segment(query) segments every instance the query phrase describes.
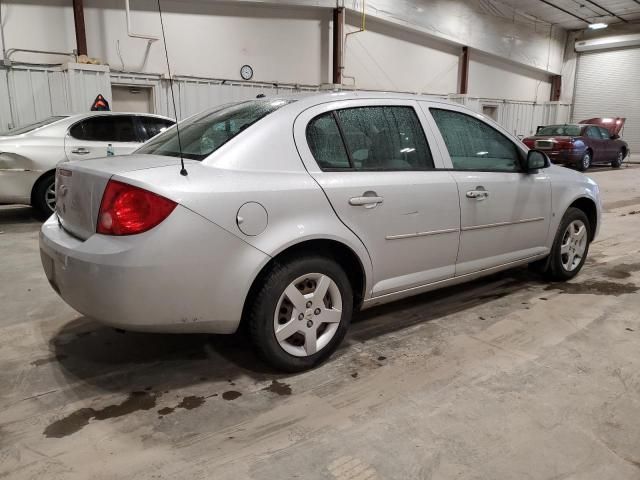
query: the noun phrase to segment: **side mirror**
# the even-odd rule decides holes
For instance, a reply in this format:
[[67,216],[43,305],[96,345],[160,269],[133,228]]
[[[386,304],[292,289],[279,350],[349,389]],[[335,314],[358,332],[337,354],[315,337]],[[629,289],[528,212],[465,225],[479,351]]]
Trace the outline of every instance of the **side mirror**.
[[542,151],[533,149],[528,151],[526,162],[526,171],[531,172],[536,171],[540,169],[550,167],[550,161],[546,154]]
[[615,140],[620,138],[621,137],[617,134],[612,134],[610,137],[611,140]]

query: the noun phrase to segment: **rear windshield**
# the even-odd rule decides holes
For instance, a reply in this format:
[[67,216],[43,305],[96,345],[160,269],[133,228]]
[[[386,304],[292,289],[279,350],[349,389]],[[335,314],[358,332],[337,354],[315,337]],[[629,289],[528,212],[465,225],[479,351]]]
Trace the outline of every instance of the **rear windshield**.
[[[290,102],[286,100],[259,100],[244,102],[207,111],[179,123],[180,142],[182,147],[182,157],[200,161],[204,159],[231,139],[267,115]],[[134,153],[181,157],[176,126],[174,126],[155,137]]]
[[27,133],[31,131],[36,129],[66,118],[65,116],[52,116],[34,123],[26,125],[22,127],[3,132],[0,132],[0,136],[12,136]]
[[570,136],[579,136],[581,131],[581,127],[576,125],[553,125],[549,126],[543,127],[535,134],[541,136],[547,135]]

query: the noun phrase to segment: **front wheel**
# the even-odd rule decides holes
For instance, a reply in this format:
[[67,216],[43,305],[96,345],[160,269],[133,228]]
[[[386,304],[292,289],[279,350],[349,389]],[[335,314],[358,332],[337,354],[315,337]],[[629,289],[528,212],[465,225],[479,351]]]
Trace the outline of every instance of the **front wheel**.
[[579,161],[578,159],[577,166],[578,170],[582,171],[586,171],[591,165],[592,160],[591,153],[590,151],[586,151]]
[[264,276],[257,280],[262,283],[254,290],[253,299],[249,298],[248,318],[250,335],[255,346],[263,358],[277,369],[289,372],[303,371],[314,367],[329,357],[342,341],[350,323],[353,307],[353,293],[347,275],[335,261],[329,258],[313,256],[292,259],[276,265]]
[[617,155],[615,160],[611,164],[613,168],[620,168],[623,162],[625,155],[625,154],[624,150],[620,150]]
[[568,280],[576,276],[585,263],[588,252],[590,241],[590,224],[588,218],[582,210],[572,207],[567,210],[564,216],[557,231],[550,255],[546,274],[552,279],[563,281]]

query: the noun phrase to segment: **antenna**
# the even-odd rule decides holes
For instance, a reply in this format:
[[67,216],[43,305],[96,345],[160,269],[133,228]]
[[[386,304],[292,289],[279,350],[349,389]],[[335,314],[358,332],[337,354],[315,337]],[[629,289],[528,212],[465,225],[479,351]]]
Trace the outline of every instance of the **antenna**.
[[173,83],[173,78],[171,73],[169,60],[168,56],[167,45],[163,21],[160,0],[157,0],[158,10],[160,18],[161,27],[167,67],[171,94],[174,113],[176,116],[176,129],[181,165],[180,175],[187,176],[188,174],[187,170],[185,169],[181,139],[178,122],[177,113]]

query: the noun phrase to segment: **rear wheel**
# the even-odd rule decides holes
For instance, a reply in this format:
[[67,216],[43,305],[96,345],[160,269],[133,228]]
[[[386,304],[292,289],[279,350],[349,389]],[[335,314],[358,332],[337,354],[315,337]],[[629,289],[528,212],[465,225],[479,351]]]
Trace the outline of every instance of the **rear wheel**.
[[32,193],[32,206],[37,209],[39,213],[47,217],[53,214],[55,210],[55,204],[56,200],[55,195],[55,174],[52,172],[41,177],[36,184]]
[[583,266],[587,256],[590,242],[590,226],[589,221],[586,215],[582,210],[571,207],[566,212],[559,226],[550,255],[547,268],[547,274],[551,279],[563,281],[568,280],[576,276]]
[[261,356],[275,368],[290,372],[302,371],[313,367],[325,360],[338,347],[345,335],[351,320],[353,305],[353,293],[348,277],[333,259],[315,256],[292,259],[284,263],[275,265],[262,279],[252,298],[246,300],[251,303],[248,312],[249,331],[253,342]]
[[578,160],[577,165],[578,170],[582,171],[586,171],[591,165],[592,161],[592,155],[591,151],[587,150],[581,158],[582,159]]
[[625,155],[625,154],[624,150],[620,150],[617,155],[615,160],[610,165],[614,168],[620,168],[623,162]]

